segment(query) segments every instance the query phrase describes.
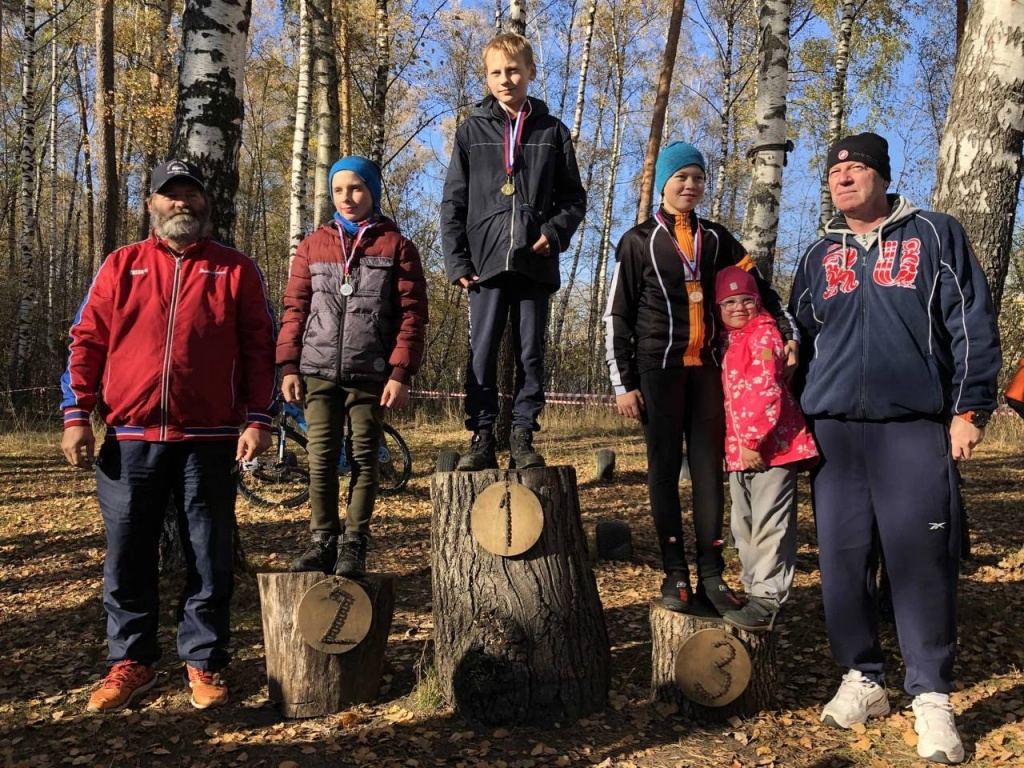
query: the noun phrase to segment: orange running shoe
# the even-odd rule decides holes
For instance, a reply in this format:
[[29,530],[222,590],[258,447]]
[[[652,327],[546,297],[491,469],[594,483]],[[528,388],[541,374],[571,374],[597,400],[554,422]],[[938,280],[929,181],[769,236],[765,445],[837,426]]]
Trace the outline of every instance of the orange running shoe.
[[226,682],[219,673],[199,669],[189,664],[186,664],[187,679],[191,692],[190,704],[197,709],[205,709],[209,707],[222,705],[228,701],[228,688]]
[[138,696],[152,688],[156,681],[156,674],[152,667],[132,660],[124,660],[114,664],[101,684],[91,695],[87,705],[87,711],[97,713],[117,711],[125,708]]

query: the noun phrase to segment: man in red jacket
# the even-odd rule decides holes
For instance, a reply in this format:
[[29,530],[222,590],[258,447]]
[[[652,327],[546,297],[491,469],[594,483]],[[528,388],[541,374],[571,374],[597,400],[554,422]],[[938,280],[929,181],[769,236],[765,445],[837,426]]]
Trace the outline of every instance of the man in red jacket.
[[173,159],[154,168],[148,203],[154,230],[148,239],[116,250],[105,258],[72,325],[68,365],[62,380],[65,431],[60,446],[70,465],[91,468],[95,441],[89,419],[95,409],[106,421],[106,434],[95,464],[98,497],[107,536],[104,588],[110,671],[88,702],[89,712],[121,710],[154,685],[158,647],[158,544],[165,510],[172,493],[177,510],[188,572],[178,611],[177,643],[194,707],[204,708],[226,702],[228,689],[220,673],[229,661],[230,605],[233,589],[233,542],[237,463],[256,456],[270,447],[270,412],[274,395],[274,321],[259,268],[245,255],[210,239],[210,205],[201,171],[190,163]]

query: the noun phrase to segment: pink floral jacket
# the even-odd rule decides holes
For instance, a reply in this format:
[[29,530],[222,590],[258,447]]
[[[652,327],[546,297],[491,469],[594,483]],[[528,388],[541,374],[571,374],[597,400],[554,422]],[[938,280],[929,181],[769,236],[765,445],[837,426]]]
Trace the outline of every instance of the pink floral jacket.
[[726,419],[726,464],[729,471],[745,470],[741,456],[741,446],[759,451],[768,467],[799,463],[798,469],[812,464],[818,455],[814,441],[807,428],[804,418],[784,376],[785,359],[784,342],[771,315],[763,310],[742,329],[728,329],[722,370]]

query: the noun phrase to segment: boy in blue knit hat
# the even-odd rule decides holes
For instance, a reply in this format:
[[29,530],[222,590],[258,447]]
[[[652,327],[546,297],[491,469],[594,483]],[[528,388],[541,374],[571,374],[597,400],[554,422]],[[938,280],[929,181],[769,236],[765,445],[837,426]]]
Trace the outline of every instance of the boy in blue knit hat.
[[[410,380],[419,368],[423,355],[427,307],[426,283],[417,247],[402,235],[394,222],[380,213],[381,179],[375,162],[355,156],[340,159],[330,170],[329,188],[336,211],[334,218],[301,243],[291,266],[276,357],[282,373],[282,392],[287,403],[305,403],[308,442],[312,540],[307,550],[290,565],[292,571],[318,571],[356,578],[364,573],[370,521],[378,489],[379,452],[384,410],[401,408],[408,401]],[[338,464],[346,419],[351,426],[350,475],[344,530],[340,521]]]
[[760,274],[740,243],[722,225],[697,217],[695,210],[704,195],[706,162],[695,146],[680,141],[667,145],[657,157],[655,178],[662,203],[651,218],[627,231],[617,245],[615,269],[605,315],[607,358],[619,414],[642,422],[647,448],[649,497],[665,573],[661,588],[662,605],[671,610],[689,613],[695,604],[684,545],[679,483],[684,435],[691,478],[698,576],[696,594],[705,607],[723,615],[743,606],[723,579],[722,532],[724,509],[723,474],[725,419],[719,348],[721,327],[716,307],[715,275],[733,265],[752,274],[762,306],[772,315],[786,341],[792,365],[796,365],[792,326],[778,295]]

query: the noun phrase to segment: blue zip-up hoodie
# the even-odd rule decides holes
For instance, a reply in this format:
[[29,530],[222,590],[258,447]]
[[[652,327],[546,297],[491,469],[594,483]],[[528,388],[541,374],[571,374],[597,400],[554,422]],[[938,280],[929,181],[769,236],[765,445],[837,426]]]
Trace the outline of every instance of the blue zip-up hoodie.
[[888,195],[892,213],[876,230],[859,236],[851,231],[841,215],[831,221],[823,238],[809,247],[798,266],[789,305],[802,333],[803,388],[800,400],[804,412],[812,416],[875,420],[945,416],[976,410],[996,409],[997,377],[1001,364],[998,331],[984,274],[972,252],[964,229],[952,216],[919,210],[900,195]]

